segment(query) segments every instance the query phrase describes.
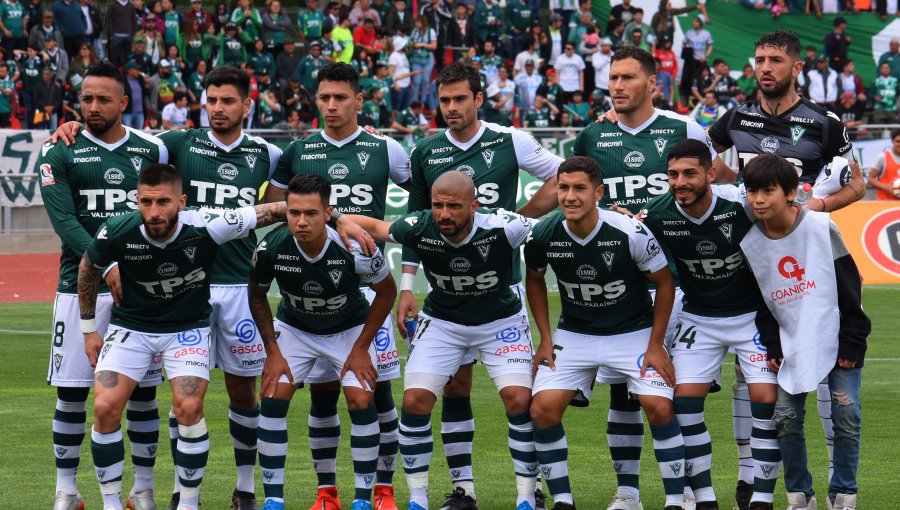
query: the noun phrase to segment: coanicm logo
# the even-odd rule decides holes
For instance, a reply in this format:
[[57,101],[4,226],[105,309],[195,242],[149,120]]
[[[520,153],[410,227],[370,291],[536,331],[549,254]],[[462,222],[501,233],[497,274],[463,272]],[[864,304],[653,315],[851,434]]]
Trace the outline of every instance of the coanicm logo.
[[862,231],[862,244],[869,258],[882,269],[896,276],[900,276],[900,208],[892,208],[877,214],[868,221]]
[[779,272],[784,278],[793,279],[798,282],[802,280],[805,273],[805,271],[794,258],[790,256],[786,256],[779,261],[778,268]]
[[777,266],[779,273],[782,277],[795,283],[789,287],[775,290],[770,295],[771,299],[781,305],[794,301],[799,300],[816,288],[816,284],[814,280],[805,279],[806,271],[794,257],[790,256],[786,256],[779,260]]

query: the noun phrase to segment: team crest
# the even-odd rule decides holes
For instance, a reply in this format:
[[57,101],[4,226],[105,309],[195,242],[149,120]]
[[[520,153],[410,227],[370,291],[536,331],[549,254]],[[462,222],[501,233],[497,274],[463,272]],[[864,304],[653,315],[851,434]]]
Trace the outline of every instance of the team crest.
[[790,130],[791,132],[791,141],[793,146],[796,146],[807,130],[808,129],[804,127],[799,125],[792,125]]
[[605,251],[600,254],[608,270],[612,271],[612,266],[614,259],[614,252],[610,251]]
[[257,160],[257,156],[248,154],[246,156],[245,154],[245,159],[250,169],[251,173],[252,173],[255,167]]
[[364,478],[364,483],[366,487],[370,487],[374,478],[374,476],[372,475],[365,475]]
[[338,287],[343,275],[342,271],[338,270],[331,270],[330,272],[329,270],[329,275],[335,287]]
[[58,372],[59,372],[63,358],[63,356],[64,355],[56,353],[58,354],[54,354],[53,359],[54,357],[54,364],[57,371]]
[[720,231],[726,239],[727,241],[731,242],[732,238],[732,223],[726,223],[719,226]]
[[760,468],[763,472],[763,474],[768,478],[770,474],[776,466],[772,464],[760,464]]
[[479,253],[485,262],[487,262],[490,249],[490,245],[482,245],[477,247],[477,249]]
[[58,458],[63,458],[68,451],[68,449],[63,447],[56,447],[56,453]]
[[666,147],[668,140],[661,137],[654,140],[654,143],[657,151],[660,158],[662,157]]
[[368,160],[369,160],[370,154],[366,152],[357,152],[357,157],[363,171],[365,170]]
[[99,480],[104,480],[104,479],[106,475],[106,469],[96,469],[97,476]]
[[134,156],[130,160],[137,174],[140,174],[142,167],[142,158],[138,156]]
[[670,464],[670,467],[672,471],[676,476],[680,476],[682,465],[680,462],[674,462]]
[[196,247],[194,246],[189,246],[191,247],[184,248],[183,251],[184,253],[193,264],[195,256],[196,251]]
[[196,475],[198,471],[198,468],[185,468],[184,470],[184,474],[185,478],[189,479],[193,479]]
[[495,152],[491,149],[486,149],[481,153],[486,164],[489,169],[491,167]]

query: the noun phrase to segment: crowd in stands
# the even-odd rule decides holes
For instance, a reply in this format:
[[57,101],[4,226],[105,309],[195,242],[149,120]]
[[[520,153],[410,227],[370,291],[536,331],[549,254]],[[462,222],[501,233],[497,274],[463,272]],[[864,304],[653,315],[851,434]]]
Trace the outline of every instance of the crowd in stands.
[[[247,127],[305,131],[318,125],[315,99],[317,71],[330,61],[348,62],[358,69],[365,98],[359,113],[361,123],[395,130],[411,143],[426,133],[432,122],[440,123],[433,75],[449,62],[461,59],[480,69],[484,93],[483,119],[501,124],[536,128],[584,126],[611,106],[608,77],[612,52],[626,45],[640,46],[656,56],[659,69],[654,104],[689,115],[706,127],[731,106],[759,95],[750,65],[735,79],[727,62],[714,58],[715,41],[704,25],[711,22],[704,3],[675,9],[668,0],[661,0],[657,12],[648,17],[628,0],[613,7],[607,20],[595,19],[590,0],[550,0],[549,10],[538,0],[507,0],[504,9],[494,0],[354,0],[352,4],[307,0],[295,16],[284,13],[280,0],[267,0],[263,7],[249,0],[221,2],[208,10],[200,0],[176,8],[172,0],[111,0],[102,16],[91,0],[54,0],[48,8],[39,0],[0,0],[0,127],[46,128],[67,120],[80,120],[79,90],[86,68],[104,58],[121,67],[127,79],[130,100],[123,121],[134,128],[165,129],[205,125],[203,78],[215,65],[232,64],[251,74],[253,107]],[[837,112],[850,127],[866,123],[897,123],[900,70],[900,39],[891,40],[890,50],[879,58],[878,76],[858,76],[846,50],[851,41],[845,18],[837,18],[820,47],[808,46],[798,93]],[[801,10],[789,0],[745,0],[750,9],[770,9],[775,17]],[[682,48],[673,48],[674,16],[696,10]],[[804,11],[820,13],[818,0],[808,0]]]

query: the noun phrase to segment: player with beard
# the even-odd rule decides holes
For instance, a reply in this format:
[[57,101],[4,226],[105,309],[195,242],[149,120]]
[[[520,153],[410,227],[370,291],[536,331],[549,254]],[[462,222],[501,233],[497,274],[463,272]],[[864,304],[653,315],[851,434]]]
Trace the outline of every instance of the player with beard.
[[[124,94],[126,83],[120,72],[107,62],[90,67],[81,88],[81,111],[87,125],[69,146],[48,142],[42,148],[37,162],[44,203],[54,229],[61,240],[60,272],[53,314],[53,328],[48,383],[57,388],[57,402],[53,420],[52,434],[57,472],[55,510],[74,510],[84,505],[76,486],[76,476],[86,429],[86,403],[94,377],[94,370],[84,352],[84,340],[78,325],[79,308],[76,287],[78,264],[91,239],[105,220],[134,210],[138,174],[150,164],[168,161],[168,151],[159,139],[121,125],[121,115],[129,100]],[[155,509],[153,471],[159,433],[159,417],[156,398],[156,386],[162,382],[158,359],[146,372],[127,403],[127,427],[135,473],[130,497],[133,510]],[[99,290],[95,320],[99,334],[105,334],[113,304],[113,298],[104,284]]]

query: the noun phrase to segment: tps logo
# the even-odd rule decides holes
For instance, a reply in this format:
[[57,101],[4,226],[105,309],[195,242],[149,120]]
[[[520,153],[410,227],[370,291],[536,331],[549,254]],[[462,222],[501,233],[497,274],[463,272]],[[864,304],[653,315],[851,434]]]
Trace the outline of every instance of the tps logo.
[[900,208],[893,208],[875,215],[864,227],[862,233],[862,243],[868,257],[880,268],[895,276],[900,276]]
[[781,259],[778,264],[778,269],[781,276],[787,279],[792,279],[798,282],[802,281],[806,272],[794,258],[790,256],[786,256]]

